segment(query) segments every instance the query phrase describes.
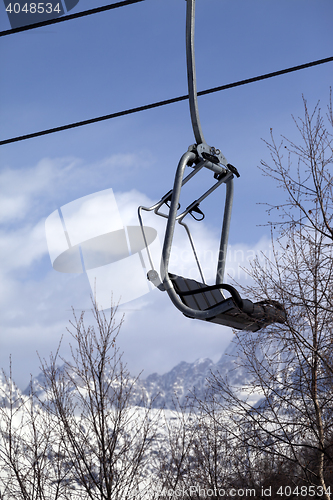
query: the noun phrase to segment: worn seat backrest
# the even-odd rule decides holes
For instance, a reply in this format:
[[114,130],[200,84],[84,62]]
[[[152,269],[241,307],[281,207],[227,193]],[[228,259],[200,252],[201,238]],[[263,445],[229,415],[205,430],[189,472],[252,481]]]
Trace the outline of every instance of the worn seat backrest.
[[[284,323],[286,317],[282,307],[278,304],[270,304],[263,302],[254,303],[248,300],[241,300],[241,304],[232,297],[225,298],[220,289],[208,290],[206,285],[191,279],[184,278],[173,274],[169,274],[175,290],[184,304],[195,310],[208,310],[218,304],[224,305],[224,308],[220,314],[205,320],[210,322],[219,324],[241,330],[256,331],[274,322]],[[196,291],[194,294],[186,294],[191,291]],[[198,289],[202,289],[202,292],[197,293]],[[186,295],[182,295],[185,291]]]

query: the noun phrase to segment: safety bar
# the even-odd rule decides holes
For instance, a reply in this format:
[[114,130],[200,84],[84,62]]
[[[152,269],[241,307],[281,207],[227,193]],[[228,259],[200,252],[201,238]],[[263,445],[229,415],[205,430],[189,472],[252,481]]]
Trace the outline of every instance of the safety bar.
[[[140,226],[142,231],[143,237],[147,252],[150,265],[152,270],[154,270],[154,266],[145,233],[144,228],[142,217],[142,210],[147,211],[154,211],[155,214],[168,219],[168,215],[158,211],[161,206],[172,196],[172,190],[171,190],[163,196],[160,201],[150,207],[140,206],[138,208],[138,215]],[[182,186],[186,184],[189,180],[205,166],[206,161],[202,160],[194,167],[193,171],[184,178],[182,182]],[[201,276],[203,277],[202,269],[196,255],[194,244],[190,235],[191,246],[194,250],[194,254],[198,265]],[[185,224],[183,224],[187,229],[188,235],[189,231]],[[191,145],[189,149],[193,148]]]

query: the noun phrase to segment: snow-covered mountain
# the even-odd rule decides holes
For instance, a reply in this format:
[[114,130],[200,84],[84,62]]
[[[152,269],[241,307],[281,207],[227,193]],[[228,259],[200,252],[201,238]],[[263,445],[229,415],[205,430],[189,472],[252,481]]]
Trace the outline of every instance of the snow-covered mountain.
[[[207,386],[207,379],[217,373],[228,379],[230,385],[245,388],[251,386],[251,378],[238,353],[238,347],[236,342],[231,342],[217,363],[207,358],[201,358],[191,363],[183,361],[166,373],[161,375],[157,373],[153,373],[146,378],[138,380],[134,383],[131,400],[133,405],[142,406],[142,397],[155,408],[175,409],[179,402],[182,406],[186,401],[187,397],[194,393],[200,400],[205,397]],[[43,392],[42,388],[44,380],[44,376],[42,373],[33,379],[23,394],[28,395],[31,390],[31,383],[35,393],[43,400]],[[3,395],[6,391],[4,376],[0,381],[0,390]],[[4,401],[0,402],[1,406],[7,403]],[[18,389],[15,388],[18,397]]]
[[214,363],[209,358],[202,358],[190,363],[183,361],[177,365],[170,371],[162,375],[155,373],[151,374],[147,378],[140,381],[140,385],[145,394],[146,398],[151,402],[153,408],[161,408],[174,409],[179,404],[184,405],[187,396],[194,392],[200,397],[203,397],[206,385],[206,380],[214,367]]
[[22,395],[19,389],[11,379],[3,374],[5,373],[0,372],[0,407],[4,408],[5,407],[9,407],[11,404],[14,408],[20,405],[22,399]]
[[238,353],[237,343],[231,342],[217,363],[213,363],[209,358],[202,358],[198,359],[192,363],[182,362],[177,365],[170,371],[162,375],[155,373],[140,381],[140,386],[146,395],[153,408],[164,408],[173,409],[177,406],[177,402],[183,405],[189,395],[194,394],[199,399],[204,400],[207,389],[207,379],[218,373],[224,378],[227,378],[229,385],[247,388],[251,383],[251,377]]

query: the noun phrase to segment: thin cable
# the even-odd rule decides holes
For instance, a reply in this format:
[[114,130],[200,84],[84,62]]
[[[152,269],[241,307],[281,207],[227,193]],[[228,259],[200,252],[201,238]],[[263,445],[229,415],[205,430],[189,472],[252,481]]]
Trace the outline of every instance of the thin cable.
[[322,64],[333,61],[333,57],[329,57],[323,59],[300,65],[288,68],[274,72],[255,77],[244,80],[226,85],[212,88],[210,89],[198,92],[198,95],[204,95],[235,87],[259,81],[281,75],[293,72]]
[[48,25],[59,23],[73,19],[78,18],[113,9],[127,5],[137,3],[145,0],[123,0],[123,1],[89,10],[84,11],[69,15],[32,24],[0,32],[0,37],[20,32],[26,31]]
[[[86,120],[41,131],[0,141],[0,146],[3,145],[21,141],[70,129],[110,119],[131,114],[150,109],[186,100],[190,96],[184,95],[175,98],[169,99],[138,107],[98,117]],[[266,79],[285,74],[333,61],[333,57],[326,58],[275,72],[262,75],[248,79],[213,88],[198,92],[199,96],[216,92]]]

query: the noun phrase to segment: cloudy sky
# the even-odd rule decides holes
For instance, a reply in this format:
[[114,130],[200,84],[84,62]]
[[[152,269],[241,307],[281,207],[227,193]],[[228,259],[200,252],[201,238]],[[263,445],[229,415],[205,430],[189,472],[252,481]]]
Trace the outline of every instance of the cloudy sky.
[[[170,189],[179,158],[194,141],[187,101],[155,109],[38,138],[1,146],[0,196],[0,366],[8,370],[10,354],[14,377],[20,387],[25,389],[31,376],[40,373],[37,352],[44,358],[54,351],[63,335],[61,354],[68,357],[70,337],[66,329],[72,316],[71,309],[86,310],[88,325],[91,289],[86,274],[60,273],[52,268],[45,232],[45,222],[50,214],[76,200],[109,189],[113,191],[123,225],[136,225],[136,209],[139,204],[150,205]],[[0,41],[2,67],[0,140],[187,94],[185,55],[185,0],[146,0],[136,4],[91,16],[4,37]],[[302,94],[312,109],[319,99],[323,107],[327,104],[333,73],[333,62],[323,65],[198,98],[201,122],[207,143],[220,149],[242,176],[235,180],[235,194],[227,269],[230,276],[245,281],[241,269],[257,251],[270,252],[270,237],[264,203],[280,200],[282,194],[271,179],[262,176],[258,168],[261,160],[269,160],[269,154],[262,139],[268,140],[271,127],[277,140],[283,135],[299,141],[292,117],[303,116]],[[197,0],[196,51],[198,91],[332,56],[332,32],[333,4],[331,0]],[[231,329],[187,319],[171,305],[166,294],[155,290],[120,307],[126,318],[118,341],[130,370],[136,374],[144,369],[144,376],[155,371],[164,373],[183,360],[191,362],[200,357],[218,359],[232,337]],[[224,188],[202,206],[206,214],[205,221],[192,226],[209,282],[213,283],[214,264],[212,260],[219,238],[224,193]],[[172,270],[191,273],[193,265],[186,250],[185,236],[179,233],[175,242]],[[71,13],[110,3],[102,0],[81,0]],[[146,223],[155,228],[163,242],[163,220],[148,218]],[[2,1],[0,30],[10,29]],[[196,199],[201,181],[187,191],[189,201]],[[112,289],[114,298],[119,299],[122,283]]]

